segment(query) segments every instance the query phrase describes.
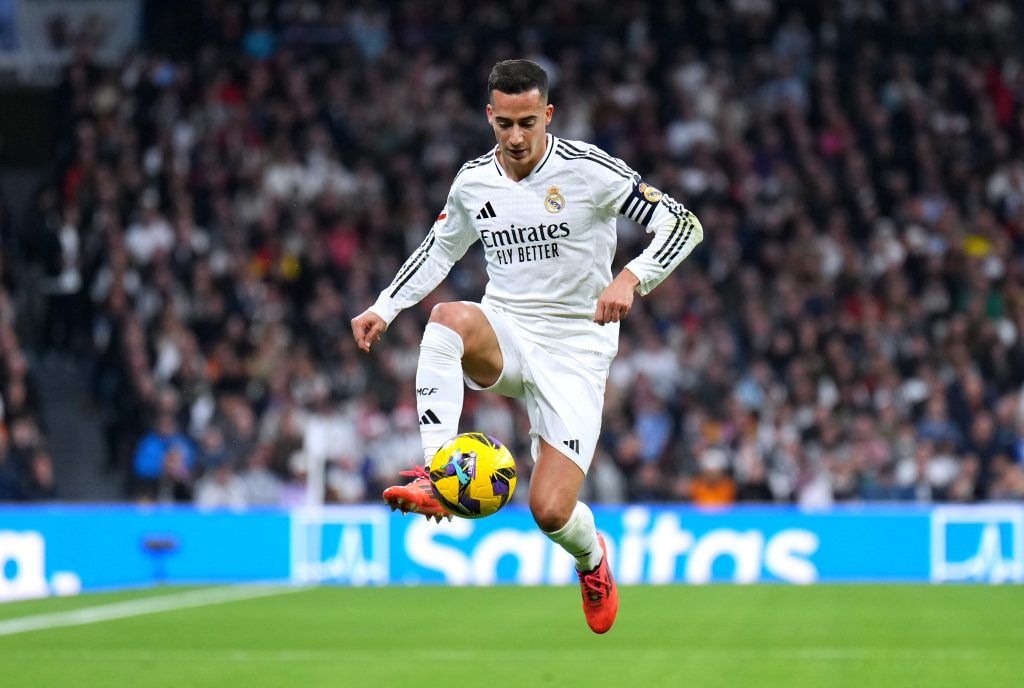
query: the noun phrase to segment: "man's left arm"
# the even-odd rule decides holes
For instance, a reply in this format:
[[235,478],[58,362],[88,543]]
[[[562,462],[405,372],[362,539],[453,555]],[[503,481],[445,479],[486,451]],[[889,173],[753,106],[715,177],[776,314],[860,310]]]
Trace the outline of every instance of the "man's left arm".
[[702,226],[693,213],[671,198],[644,182],[636,174],[629,187],[620,192],[620,198],[616,200],[617,214],[634,220],[654,234],[653,240],[641,254],[629,262],[599,297],[595,314],[595,322],[602,324],[617,322],[627,315],[632,306],[634,291],[644,296],[657,286],[688,256],[703,237]]
[[663,281],[692,251],[703,238],[703,227],[695,215],[670,197],[641,182],[624,206],[634,204],[637,195],[652,208],[642,210],[648,221],[644,223],[648,232],[654,232],[654,238],[643,252],[624,266],[637,279],[636,290],[642,295],[646,295]]

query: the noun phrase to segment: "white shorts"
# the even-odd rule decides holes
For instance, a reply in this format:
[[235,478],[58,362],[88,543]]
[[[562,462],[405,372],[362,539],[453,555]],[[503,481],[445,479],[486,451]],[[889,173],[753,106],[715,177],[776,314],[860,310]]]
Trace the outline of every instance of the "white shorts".
[[560,451],[587,473],[596,449],[601,426],[605,387],[611,360],[594,352],[569,351],[557,348],[558,340],[542,342],[519,327],[511,317],[484,304],[466,302],[481,309],[494,330],[504,359],[502,372],[494,385],[484,388],[465,375],[465,382],[470,389],[491,391],[507,397],[525,399],[531,426],[531,451],[534,461],[538,459],[541,437]]

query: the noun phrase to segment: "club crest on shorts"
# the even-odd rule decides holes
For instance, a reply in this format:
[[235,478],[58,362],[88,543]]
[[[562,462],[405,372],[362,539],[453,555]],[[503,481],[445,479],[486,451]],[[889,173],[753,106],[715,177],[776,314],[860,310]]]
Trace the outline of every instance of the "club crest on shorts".
[[565,206],[565,199],[556,185],[549,188],[544,204],[547,211],[554,214],[561,212]]
[[663,194],[656,188],[644,182],[640,182],[638,189],[645,199],[651,203],[656,203],[661,199]]

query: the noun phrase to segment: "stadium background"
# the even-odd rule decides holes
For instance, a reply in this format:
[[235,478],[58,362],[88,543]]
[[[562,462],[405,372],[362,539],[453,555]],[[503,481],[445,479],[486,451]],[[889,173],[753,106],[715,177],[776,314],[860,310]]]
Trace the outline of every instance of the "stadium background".
[[[1024,120],[1019,14],[1000,2],[658,3],[234,3],[106,2],[95,7],[135,9],[107,15],[41,14],[53,50],[11,60],[3,111],[4,420],[7,431],[0,499],[64,498],[287,505],[301,498],[308,464],[329,461],[327,501],[371,500],[417,452],[413,381],[419,333],[433,302],[479,296],[485,276],[474,251],[433,295],[399,319],[375,356],[360,356],[348,335],[348,320],[368,304],[424,234],[460,164],[494,144],[481,110],[486,72],[496,59],[513,54],[536,58],[552,72],[556,134],[595,142],[692,207],[709,229],[705,243],[662,289],[640,302],[623,328],[622,349],[611,375],[602,440],[587,498],[596,501],[774,501],[816,506],[851,500],[966,501],[1022,497],[1024,446],[1024,306],[1021,274]],[[516,404],[488,395],[469,395],[465,424],[508,439],[529,476],[524,415]],[[647,238],[623,219],[620,258],[638,253]],[[118,17],[138,20],[137,40],[113,50]],[[61,2],[7,3],[12,8],[60,8]]]
[[[585,492],[616,551],[618,575],[628,582],[1024,581],[1024,12],[1012,2],[985,1],[471,2],[0,0],[0,600],[159,584],[284,580],[300,583],[565,583],[572,576],[517,504],[493,519],[433,529],[386,516],[376,497],[420,452],[413,386],[420,332],[434,302],[478,298],[486,278],[473,249],[428,300],[402,314],[371,357],[357,352],[347,328],[422,239],[461,163],[494,146],[482,112],[486,74],[495,61],[514,56],[533,58],[551,72],[556,135],[595,142],[694,210],[707,230],[700,248],[626,319],[608,390],[601,442]],[[1011,685],[1019,675],[1020,599],[990,591],[825,586],[798,595],[773,586],[753,592],[627,587],[637,612],[619,626],[619,665],[586,685],[672,678],[698,685]],[[371,680],[422,641],[383,622],[413,603],[439,618],[478,593],[453,590],[415,599],[396,587],[391,592],[334,590],[242,603],[165,615],[169,624],[130,622],[27,634],[0,646],[15,685],[64,685],[60,659],[95,659],[75,679],[105,685],[157,685],[194,667],[191,685],[276,685],[266,661],[325,686],[343,663]],[[576,594],[498,590],[510,632],[537,640],[515,647],[543,673],[493,676],[494,685],[565,683],[565,657],[582,677],[601,665],[560,620],[538,632],[536,618]],[[518,405],[490,394],[470,394],[463,425],[507,440],[519,462],[521,502],[530,479],[526,416]],[[9,603],[0,610],[0,636],[20,633],[67,600]],[[643,248],[646,235],[623,219],[617,267]],[[507,662],[499,648],[461,650],[465,665]],[[274,618],[278,632],[259,639],[234,636],[254,619]],[[323,490],[311,495],[308,477],[323,468]],[[686,609],[696,626],[680,628],[672,609]]]
[[[849,501],[970,502],[1024,497],[1024,296],[1021,267],[1024,208],[1024,76],[1017,41],[1022,18],[1004,3],[559,3],[184,3],[8,3],[3,134],[3,449],[0,500],[121,500],[237,507],[306,504],[308,471],[326,465],[325,502],[371,502],[418,453],[413,383],[419,333],[433,302],[479,296],[486,275],[473,251],[432,296],[398,320],[373,357],[360,355],[348,335],[348,320],[366,306],[420,240],[460,164],[493,145],[481,109],[486,71],[502,55],[532,56],[552,73],[556,134],[595,142],[692,207],[710,231],[693,258],[630,314],[610,380],[602,440],[585,498],[598,503],[771,501],[816,508]],[[464,425],[507,439],[518,458],[525,496],[529,472],[525,413],[515,402],[484,394],[468,396]],[[641,250],[646,236],[623,219],[619,262]]]
[[[414,381],[419,336],[432,303],[479,296],[486,274],[473,251],[433,295],[398,319],[373,356],[360,355],[348,335],[348,319],[370,303],[425,232],[459,166],[494,143],[481,112],[488,66],[510,54],[535,58],[551,72],[556,134],[595,142],[686,203],[709,229],[707,240],[687,263],[630,314],[610,377],[600,447],[584,496],[595,504],[774,502],[815,509],[848,502],[970,503],[1024,498],[1024,105],[1019,12],[1000,2],[463,3],[6,2],[2,202],[3,248],[3,428],[0,501],[114,501],[232,507],[371,502],[418,453]],[[507,439],[518,459],[524,498],[530,469],[525,416],[519,404],[495,395],[470,394],[463,425]],[[647,236],[623,219],[619,262],[641,251]],[[308,473],[326,466],[324,495],[308,493]]]

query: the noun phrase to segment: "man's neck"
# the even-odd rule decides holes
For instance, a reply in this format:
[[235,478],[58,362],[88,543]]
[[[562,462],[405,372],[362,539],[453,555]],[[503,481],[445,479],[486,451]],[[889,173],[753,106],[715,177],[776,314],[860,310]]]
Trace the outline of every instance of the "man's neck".
[[499,148],[499,161],[503,170],[511,180],[516,182],[520,181],[530,174],[543,158],[546,153],[547,141],[546,133],[543,139],[542,147],[538,153],[533,159],[529,166],[514,170],[505,156],[504,149]]

